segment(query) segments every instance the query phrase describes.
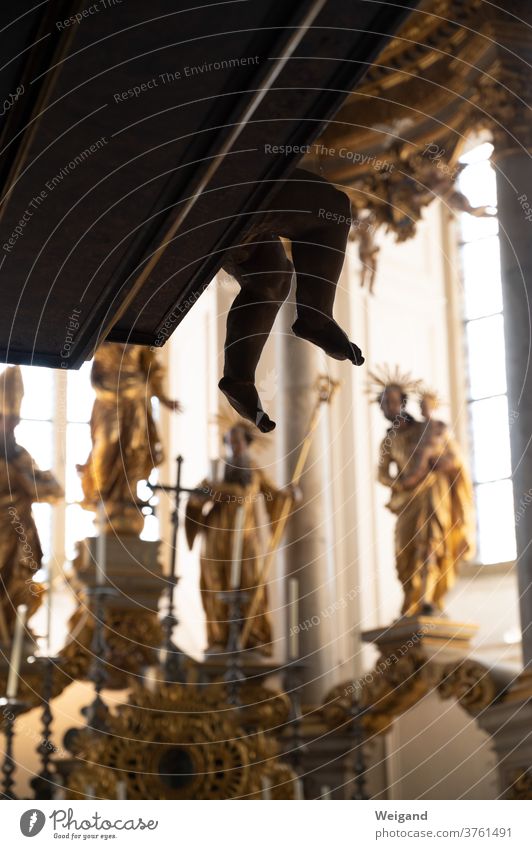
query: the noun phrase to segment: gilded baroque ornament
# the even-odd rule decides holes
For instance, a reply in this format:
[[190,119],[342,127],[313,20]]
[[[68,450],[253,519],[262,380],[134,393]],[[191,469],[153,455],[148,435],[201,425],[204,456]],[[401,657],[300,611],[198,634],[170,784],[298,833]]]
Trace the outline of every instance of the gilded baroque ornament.
[[511,780],[507,793],[507,798],[515,800],[532,800],[532,771],[529,769],[523,771],[519,770],[515,771]]
[[529,92],[529,67],[532,55],[532,40],[526,27],[519,22],[521,4],[498,6],[474,0],[466,5],[458,0],[426,0],[408,16],[396,37],[390,40],[364,78],[362,85],[349,97],[304,160],[304,164],[343,189],[351,200],[352,239],[358,240],[363,284],[372,292],[376,271],[377,244],[374,237],[380,228],[393,234],[398,242],[413,237],[424,210],[434,199],[440,199],[450,213],[465,211],[476,215],[493,214],[493,209],[471,208],[455,185],[461,171],[459,161],[470,135],[484,131],[491,135],[495,146],[494,157],[532,150]]
[[266,731],[274,731],[285,725],[289,720],[291,709],[291,702],[289,696],[284,692],[265,685],[261,683],[255,683],[251,680],[247,680],[241,684],[240,692],[242,703],[240,709],[243,723],[248,727],[256,727]]
[[444,699],[454,698],[468,713],[474,716],[493,704],[501,695],[501,686],[495,679],[492,671],[482,664],[472,659],[466,659],[446,665],[443,669],[441,680],[438,686],[439,695]]
[[415,648],[395,660],[389,655],[381,655],[372,671],[354,682],[346,682],[335,687],[327,695],[324,701],[322,711],[325,721],[329,727],[340,728],[350,721],[353,703],[357,703],[361,711],[360,723],[367,734],[379,733],[388,731],[396,717],[421,700],[437,683],[433,670],[428,665],[424,651]]
[[118,799],[118,782],[116,774],[112,771],[93,763],[86,763],[82,769],[73,769],[68,779],[67,787],[69,800],[86,800],[87,798],[104,799]]
[[353,701],[358,703],[362,712],[361,722],[367,735],[389,731],[395,719],[417,703],[430,692],[437,692],[442,699],[455,699],[471,716],[475,716],[505,696],[505,686],[495,678],[492,670],[473,659],[467,658],[451,663],[440,663],[421,645],[414,645],[407,649],[398,647],[380,656],[373,669],[359,679],[339,685],[329,692],[324,701],[322,710],[325,721],[329,727],[341,729],[350,719]]
[[[248,728],[246,716],[225,701],[225,686],[214,684],[198,688],[191,684],[156,684],[153,689],[136,687],[130,692],[127,704],[120,705],[113,716],[109,717],[106,733],[101,736],[88,729],[78,732],[73,738],[72,750],[78,762],[68,780],[69,789],[77,790],[93,781],[95,786],[102,785],[108,772],[117,780],[125,782],[128,799],[213,799],[260,798],[265,784],[282,798],[293,798],[295,776],[291,769],[277,760],[277,749],[272,737],[266,731]],[[97,763],[98,774],[93,773]],[[106,780],[110,787],[112,777]]]
[[[107,606],[104,632],[107,654],[110,661],[107,668],[107,679],[106,686],[111,689],[121,689],[127,686],[130,674],[138,674],[142,669],[156,662],[158,650],[162,642],[162,628],[159,618],[151,611],[126,610],[112,607],[112,602]],[[92,662],[91,647],[94,634],[94,619],[90,610],[87,606],[87,599],[84,594],[77,608],[69,621],[69,634],[65,645],[59,654],[63,661],[62,670],[73,680],[83,680],[87,678]]]

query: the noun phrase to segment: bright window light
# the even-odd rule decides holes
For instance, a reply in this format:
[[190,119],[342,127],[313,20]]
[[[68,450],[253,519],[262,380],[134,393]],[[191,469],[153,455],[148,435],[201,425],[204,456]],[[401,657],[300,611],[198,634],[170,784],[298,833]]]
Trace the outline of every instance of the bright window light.
[[[82,509],[78,502],[82,500],[82,489],[76,465],[85,463],[91,448],[89,420],[95,395],[90,382],[91,362],[86,362],[79,371],[63,372],[38,367],[22,366],[25,391],[21,409],[21,421],[16,430],[17,441],[31,454],[41,469],[51,469],[57,478],[63,482],[65,490],[65,502],[57,505],[33,504],[33,510],[43,550],[45,565],[53,559],[61,565],[64,559],[71,560],[75,557],[78,541],[94,534],[93,514]],[[159,535],[159,523],[156,516],[149,516],[142,539],[157,539]],[[144,486],[143,496],[148,496],[149,490]]]
[[[460,220],[464,315],[468,365],[469,410],[472,450],[472,466],[477,514],[478,554],[480,561],[485,564],[510,561],[516,557],[514,507],[511,474],[508,401],[506,391],[504,328],[497,217],[477,217],[462,213]],[[493,150],[492,144],[484,143],[471,150],[459,160],[466,165],[460,176],[459,187],[473,206],[497,207],[495,172],[489,160]]]

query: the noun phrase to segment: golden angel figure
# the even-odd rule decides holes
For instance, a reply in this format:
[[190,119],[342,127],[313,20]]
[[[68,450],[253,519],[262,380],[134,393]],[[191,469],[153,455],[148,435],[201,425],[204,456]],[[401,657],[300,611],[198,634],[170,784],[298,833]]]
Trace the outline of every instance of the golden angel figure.
[[[384,416],[391,424],[379,450],[378,481],[391,489],[391,496],[387,506],[397,517],[395,532],[396,568],[404,590],[403,616],[436,614],[442,610],[444,598],[454,581],[459,562],[472,554],[474,547],[474,514],[472,485],[457,443],[445,423],[433,418],[438,396],[396,369],[393,374],[385,371],[372,376]],[[413,389],[418,391],[424,421],[418,421],[405,410],[408,394]]]
[[142,530],[144,518],[139,508],[137,485],[139,481],[148,479],[153,469],[160,465],[164,458],[158,430],[152,413],[152,398],[157,398],[167,409],[180,411],[179,403],[168,398],[164,390],[164,370],[155,352],[142,346],[104,342],[98,348],[94,357],[91,374],[91,382],[96,394],[90,421],[92,450],[85,464],[78,466],[84,497],[82,507],[94,511],[103,500],[107,524],[117,532],[138,533]]
[[51,472],[40,470],[30,454],[16,442],[14,431],[20,420],[20,409],[24,391],[21,370],[17,366],[6,368],[0,376],[0,505],[2,520],[0,524],[0,642],[9,642],[12,638],[17,606],[21,604],[28,605],[28,620],[39,608],[44,587],[33,579],[41,567],[43,555],[36,526],[32,513],[32,502],[56,503],[64,496],[63,489]]
[[[244,508],[242,564],[240,589],[253,591],[257,586],[264,542],[261,531],[260,500],[264,503],[271,533],[287,499],[292,500],[298,495],[289,487],[278,490],[251,458],[250,447],[261,438],[253,426],[244,420],[236,420],[223,436],[227,454],[222,481],[204,480],[198,488],[202,493],[190,496],[187,507],[185,525],[187,540],[191,549],[198,534],[202,536],[201,571],[201,594],[206,617],[209,650],[218,650],[226,647],[229,627],[227,606],[218,593],[230,590],[231,566],[238,507]],[[267,608],[267,595],[265,591],[252,625],[248,645],[267,655],[271,654],[271,626]]]

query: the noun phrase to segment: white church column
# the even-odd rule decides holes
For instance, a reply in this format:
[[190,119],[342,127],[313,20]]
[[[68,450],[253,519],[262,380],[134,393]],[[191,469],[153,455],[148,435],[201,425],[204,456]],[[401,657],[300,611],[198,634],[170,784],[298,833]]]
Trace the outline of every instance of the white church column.
[[[518,14],[529,26],[517,25],[503,12],[497,27],[498,61],[495,76],[499,83],[490,88],[491,99],[487,99],[486,108],[494,120],[493,129],[497,183],[506,343],[506,359],[511,436],[514,500],[517,507],[532,486],[532,157],[532,126],[530,105],[532,90],[529,65],[532,61],[532,7],[523,0],[516,0],[504,12]],[[526,510],[516,525],[519,587],[524,660],[526,667],[532,663],[532,510]]]
[[[330,477],[330,440],[327,432],[327,410],[322,410],[322,419],[315,433],[310,452],[300,483],[304,498],[296,508],[288,523],[282,548],[287,584],[290,577],[296,578],[299,586],[299,646],[301,659],[305,666],[305,701],[318,701],[334,682],[334,639],[335,617],[331,615],[337,598],[334,543],[332,493]],[[293,336],[290,329],[294,320],[293,307],[288,303],[282,311],[279,324],[278,351],[282,401],[278,421],[280,443],[286,481],[290,480],[302,445],[317,398],[316,383],[323,362],[321,354],[315,347]]]

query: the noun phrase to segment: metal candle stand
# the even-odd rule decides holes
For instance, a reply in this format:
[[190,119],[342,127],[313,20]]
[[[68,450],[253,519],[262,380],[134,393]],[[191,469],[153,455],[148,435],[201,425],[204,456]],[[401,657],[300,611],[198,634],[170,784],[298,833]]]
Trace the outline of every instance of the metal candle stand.
[[16,769],[16,764],[13,757],[14,725],[17,716],[28,708],[27,704],[17,699],[12,699],[4,697],[0,699],[0,706],[4,721],[4,730],[6,741],[4,759],[2,765],[2,772],[3,776],[2,785],[2,795],[5,800],[14,800],[18,798],[13,792],[14,782],[13,775]]
[[42,767],[40,773],[33,778],[30,783],[34,791],[34,799],[53,799],[55,794],[55,787],[54,774],[51,770],[53,746],[51,742],[51,728],[53,721],[53,715],[51,707],[51,702],[53,690],[53,677],[54,669],[58,667],[63,660],[59,657],[41,655],[33,658],[33,662],[42,668],[42,683],[43,710],[41,717],[42,728],[41,741],[36,750],[40,758]]
[[289,721],[290,729],[290,751],[286,757],[299,777],[301,770],[302,756],[306,749],[301,731],[302,719],[301,699],[302,675],[302,670],[301,665],[298,659],[293,659],[288,661],[285,670],[286,680],[285,691],[290,694],[291,708]]
[[351,718],[351,726],[353,738],[355,744],[353,768],[354,772],[354,777],[353,781],[354,789],[351,799],[356,800],[369,800],[366,790],[366,776],[367,768],[365,760],[363,747],[364,739],[364,728],[361,720],[365,710],[360,704],[357,698],[353,698],[350,710]]
[[164,680],[168,682],[184,682],[186,679],[186,671],[184,667],[184,657],[173,641],[172,637],[174,629],[180,622],[175,614],[175,607],[173,599],[176,586],[179,580],[177,576],[173,575],[168,580],[168,592],[169,606],[166,616],[162,619],[163,635],[164,635],[160,653],[160,662],[164,675]]
[[179,651],[172,638],[173,632],[179,621],[175,613],[175,589],[179,579],[177,575],[177,542],[179,526],[179,512],[182,493],[193,494],[201,494],[201,490],[182,487],[181,481],[183,458],[180,454],[176,459],[176,485],[154,484],[147,483],[153,493],[162,492],[173,495],[174,501],[174,507],[171,514],[172,532],[172,548],[171,571],[167,581],[168,606],[166,615],[162,621],[163,631],[163,644],[161,648],[161,665],[165,675],[165,679],[170,682],[185,682],[187,677],[184,662],[184,654]]
[[89,589],[89,595],[94,601],[94,629],[91,650],[93,657],[88,676],[94,685],[95,697],[91,704],[82,709],[82,713],[86,718],[88,726],[96,731],[104,731],[107,725],[108,707],[100,696],[108,676],[104,667],[107,655],[107,645],[105,633],[105,599],[115,597],[117,592],[111,587],[99,585]]
[[219,597],[228,604],[229,626],[227,645],[227,662],[224,680],[227,686],[228,700],[229,704],[236,706],[241,704],[239,691],[240,685],[246,677],[242,669],[241,627],[243,620],[243,614],[250,596],[249,592],[238,589],[218,592]]

